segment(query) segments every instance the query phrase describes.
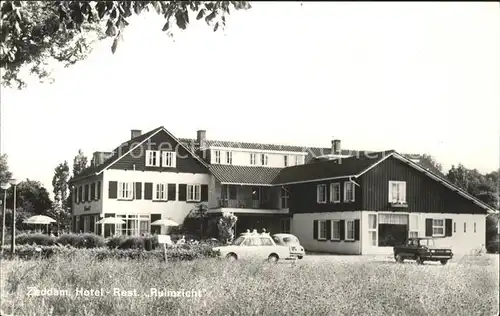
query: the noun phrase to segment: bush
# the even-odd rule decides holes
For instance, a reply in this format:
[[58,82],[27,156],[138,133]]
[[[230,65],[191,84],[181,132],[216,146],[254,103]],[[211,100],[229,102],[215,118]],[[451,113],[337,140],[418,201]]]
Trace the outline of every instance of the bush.
[[120,249],[145,249],[145,238],[143,237],[131,236],[133,237],[129,237],[117,248]]
[[80,239],[76,245],[77,248],[94,248],[105,247],[106,244],[104,238],[101,236],[93,234],[81,234],[83,235],[79,235]]
[[127,238],[126,236],[121,236],[121,235],[119,236],[114,236],[108,239],[106,243],[109,248],[114,249],[119,247],[124,243]]
[[157,236],[153,236],[149,237],[146,237],[145,240],[145,249],[149,251],[159,248],[159,245]]
[[55,242],[55,238],[48,235],[40,234],[41,233],[36,233],[34,234],[21,234],[16,236],[16,244],[21,245],[38,245],[49,246],[54,244]]
[[[79,249],[69,246],[62,247],[58,246],[38,246],[26,245],[17,247],[15,257],[26,260],[37,259],[47,259],[52,257],[71,258],[76,254],[83,255],[99,260],[115,259],[128,260],[142,260],[151,259],[164,261],[164,251],[160,249],[149,251],[142,249],[111,249],[103,248]],[[182,261],[207,258],[214,258],[218,256],[218,252],[213,251],[211,246],[205,245],[198,245],[192,246],[186,245],[182,247],[175,247],[167,248],[167,253],[168,261]],[[5,249],[3,257],[8,258],[12,255],[9,249]]]
[[82,243],[82,239],[81,235],[73,234],[64,234],[59,237],[56,240],[57,243],[65,246],[68,245],[75,247],[80,244]]
[[486,248],[489,253],[499,253],[500,243],[500,235],[497,235],[489,241]]

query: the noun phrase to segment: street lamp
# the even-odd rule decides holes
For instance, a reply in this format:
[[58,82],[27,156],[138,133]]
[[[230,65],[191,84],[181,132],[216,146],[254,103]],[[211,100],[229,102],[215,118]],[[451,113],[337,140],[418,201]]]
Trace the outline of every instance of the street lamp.
[[5,241],[5,221],[6,207],[6,203],[7,191],[10,187],[10,184],[8,183],[2,183],[0,187],[3,191],[4,189],[4,195],[2,213],[2,225],[1,244],[1,251],[3,254],[3,248]]
[[16,221],[16,190],[17,184],[18,184],[16,179],[10,179],[9,182],[13,187],[13,201],[12,220],[12,231],[11,250],[11,254],[15,254],[15,231],[16,225],[15,227]]

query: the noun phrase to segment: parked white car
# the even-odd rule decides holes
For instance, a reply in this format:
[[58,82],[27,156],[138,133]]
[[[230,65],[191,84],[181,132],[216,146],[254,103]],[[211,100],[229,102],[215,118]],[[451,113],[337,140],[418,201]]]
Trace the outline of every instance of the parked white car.
[[290,248],[290,253],[292,257],[297,257],[298,259],[302,259],[305,255],[305,251],[303,247],[300,245],[300,241],[299,240],[295,235],[284,233],[278,233],[271,236],[276,244]]
[[220,252],[221,256],[232,260],[250,258],[259,258],[266,259],[269,261],[275,262],[281,259],[290,259],[291,257],[290,248],[276,244],[268,233],[258,233],[254,231],[253,233],[244,233],[234,240],[234,241],[231,245],[216,247],[213,249]]

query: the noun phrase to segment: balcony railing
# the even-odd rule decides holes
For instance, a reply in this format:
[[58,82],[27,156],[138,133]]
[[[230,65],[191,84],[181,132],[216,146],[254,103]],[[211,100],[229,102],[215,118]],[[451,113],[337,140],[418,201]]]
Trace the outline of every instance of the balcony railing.
[[274,206],[269,202],[250,199],[241,199],[237,200],[229,199],[219,199],[218,202],[218,207],[223,208],[235,208],[258,209],[278,209],[278,207]]

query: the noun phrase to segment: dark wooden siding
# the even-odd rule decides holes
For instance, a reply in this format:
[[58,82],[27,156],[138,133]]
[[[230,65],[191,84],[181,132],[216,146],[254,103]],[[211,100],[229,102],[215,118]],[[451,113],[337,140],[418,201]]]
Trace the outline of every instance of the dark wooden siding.
[[[484,214],[486,211],[467,199],[417,170],[401,161],[394,158],[390,157],[366,173],[357,181],[362,187],[362,209],[372,211],[394,211],[413,212],[436,213],[463,213]],[[389,181],[406,181],[406,197],[408,208],[391,207],[388,200],[389,190]]]
[[[314,182],[290,185],[286,187],[290,192],[289,207],[290,213],[316,213],[325,212],[348,211],[360,210],[361,208],[362,188],[355,186],[355,201],[346,203],[344,201],[344,182],[349,181],[347,178],[343,179],[333,180],[321,182]],[[336,183],[340,183],[341,199],[340,203],[335,203],[329,202],[330,190],[330,183]],[[327,193],[327,203],[317,203],[317,185],[326,183]]]
[[[164,131],[160,131],[156,135],[152,136],[150,140],[145,142],[140,146],[110,166],[110,169],[130,170],[134,170],[147,171],[174,172],[185,173],[208,173],[207,168],[203,165],[176,142]],[[154,167],[145,167],[145,160],[146,158],[145,153],[146,150],[157,150],[172,151],[177,150],[176,168]],[[123,154],[129,151],[129,147],[125,146],[120,148]],[[139,144],[129,144],[128,146],[137,145]]]

